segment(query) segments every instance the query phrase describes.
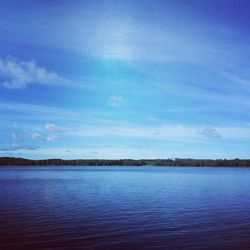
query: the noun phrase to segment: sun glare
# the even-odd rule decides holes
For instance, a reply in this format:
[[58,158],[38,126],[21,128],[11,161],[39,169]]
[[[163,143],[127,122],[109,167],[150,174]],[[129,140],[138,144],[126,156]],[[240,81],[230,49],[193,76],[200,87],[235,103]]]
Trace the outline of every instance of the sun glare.
[[115,21],[109,22],[111,21],[106,21],[99,27],[96,35],[99,42],[100,49],[100,53],[102,57],[116,59],[129,59],[133,55],[132,46],[131,48],[132,31],[132,27],[128,24],[130,23],[116,23]]

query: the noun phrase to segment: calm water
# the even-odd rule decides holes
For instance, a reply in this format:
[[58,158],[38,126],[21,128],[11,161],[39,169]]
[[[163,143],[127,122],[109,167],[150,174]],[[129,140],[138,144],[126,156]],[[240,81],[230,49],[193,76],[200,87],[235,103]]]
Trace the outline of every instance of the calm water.
[[0,249],[100,249],[104,250],[120,249],[221,249],[250,249],[250,169],[244,168],[222,168],[136,167],[11,167],[0,168]]

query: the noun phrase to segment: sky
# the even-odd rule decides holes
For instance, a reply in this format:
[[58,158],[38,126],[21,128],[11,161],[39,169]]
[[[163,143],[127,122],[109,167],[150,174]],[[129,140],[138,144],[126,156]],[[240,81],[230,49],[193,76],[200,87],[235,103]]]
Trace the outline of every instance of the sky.
[[0,5],[0,156],[24,157],[34,159],[56,158],[71,159],[81,158],[90,159],[123,159],[176,158],[206,158],[217,159],[250,158],[250,15],[250,2],[246,0],[212,0],[208,1],[190,0],[129,0],[125,1],[115,0],[74,0],[70,1],[58,0],[1,0]]

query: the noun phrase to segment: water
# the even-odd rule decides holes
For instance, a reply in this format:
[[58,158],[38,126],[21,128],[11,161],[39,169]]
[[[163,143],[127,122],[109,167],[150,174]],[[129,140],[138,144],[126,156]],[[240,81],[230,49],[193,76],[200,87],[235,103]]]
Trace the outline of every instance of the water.
[[111,250],[134,249],[138,250],[151,249],[250,249],[250,168],[219,168],[145,167],[5,167],[0,169],[0,249],[72,249]]

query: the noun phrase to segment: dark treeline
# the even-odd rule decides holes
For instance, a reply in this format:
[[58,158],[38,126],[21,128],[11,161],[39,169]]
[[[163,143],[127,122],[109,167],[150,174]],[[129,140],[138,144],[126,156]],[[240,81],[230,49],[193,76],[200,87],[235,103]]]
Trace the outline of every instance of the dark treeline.
[[230,160],[224,159],[210,160],[212,159],[178,159],[180,158],[172,159],[143,159],[139,160],[125,159],[117,160],[95,159],[85,159],[69,160],[55,159],[37,160],[33,160],[21,158],[7,157],[2,157],[0,160],[0,166],[144,166],[148,165],[153,166],[195,166],[200,167],[204,166],[229,167],[250,167],[250,160],[234,159]]

